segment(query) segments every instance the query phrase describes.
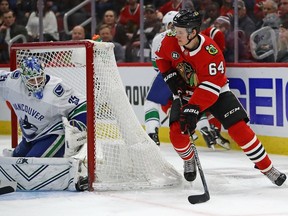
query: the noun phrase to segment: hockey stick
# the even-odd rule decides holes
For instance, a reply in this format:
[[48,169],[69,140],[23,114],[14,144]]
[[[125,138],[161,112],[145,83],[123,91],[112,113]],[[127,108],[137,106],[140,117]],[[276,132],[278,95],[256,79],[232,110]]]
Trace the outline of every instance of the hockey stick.
[[161,121],[161,125],[162,125],[166,122],[169,117],[169,115],[165,115],[167,116]]
[[198,168],[198,169],[201,179],[204,190],[204,193],[199,195],[191,195],[188,197],[188,201],[192,204],[202,203],[208,201],[210,198],[210,196],[208,188],[204,174],[200,161],[197,149],[194,143],[192,135],[191,135],[189,131],[189,134],[191,146],[194,152],[195,161]]
[[[204,190],[204,192],[203,194],[195,195],[191,195],[188,197],[188,201],[192,204],[202,203],[207,201],[210,200],[210,196],[208,188],[204,174],[200,161],[197,149],[194,143],[193,136],[188,130],[189,139],[190,137],[190,142],[192,149],[194,152],[195,161],[199,172]],[[181,108],[183,106],[181,93],[180,95],[179,93],[179,98]]]
[[1,195],[14,192],[16,191],[17,183],[15,182],[7,182],[3,183],[3,186],[0,181],[0,195]]

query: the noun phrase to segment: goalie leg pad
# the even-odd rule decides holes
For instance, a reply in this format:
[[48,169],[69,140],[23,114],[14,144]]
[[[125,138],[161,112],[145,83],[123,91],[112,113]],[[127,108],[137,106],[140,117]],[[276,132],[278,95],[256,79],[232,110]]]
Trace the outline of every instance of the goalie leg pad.
[[17,182],[17,190],[30,191],[64,190],[68,190],[75,191],[75,186],[78,181],[79,177],[79,168],[80,160],[73,158],[39,158],[29,157],[25,158],[9,157],[0,157],[0,179],[3,181],[13,181]]

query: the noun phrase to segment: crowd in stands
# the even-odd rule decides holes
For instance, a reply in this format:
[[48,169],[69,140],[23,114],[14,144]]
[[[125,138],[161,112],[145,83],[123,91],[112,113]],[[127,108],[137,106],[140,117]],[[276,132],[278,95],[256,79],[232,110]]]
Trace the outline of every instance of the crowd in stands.
[[[222,31],[225,36],[225,46],[224,55],[227,62],[234,62],[235,39],[235,35],[238,35],[237,39],[238,49],[238,62],[288,62],[288,0],[237,0],[238,22],[238,29],[234,30],[234,11],[233,0],[144,0],[144,37],[140,37],[140,4],[138,0],[95,0],[96,21],[96,25],[93,31],[101,36],[102,40],[106,42],[111,42],[115,44],[115,54],[117,62],[136,62],[140,61],[139,53],[140,47],[140,39],[144,39],[144,61],[150,61],[151,52],[150,49],[152,40],[159,32],[163,31],[161,21],[164,15],[171,10],[177,11],[183,8],[190,8],[198,11],[202,14],[203,22],[201,31],[213,26]],[[9,63],[9,48],[12,43],[31,42],[39,41],[39,13],[37,4],[38,0],[0,0],[0,64],[4,64]],[[82,27],[81,24],[91,16],[91,3],[87,4],[69,16],[68,21],[68,27],[72,34],[67,34],[64,30],[63,17],[66,12],[83,2],[82,0],[43,0],[43,41],[54,41],[77,40],[85,38],[91,39],[91,24]]]

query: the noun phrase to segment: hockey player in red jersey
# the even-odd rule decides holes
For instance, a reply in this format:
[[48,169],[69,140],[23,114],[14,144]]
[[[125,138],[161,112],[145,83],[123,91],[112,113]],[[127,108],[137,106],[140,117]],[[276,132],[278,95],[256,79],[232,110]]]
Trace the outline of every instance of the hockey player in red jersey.
[[[182,10],[173,18],[173,24],[176,30],[166,35],[155,54],[157,55],[156,62],[158,67],[174,96],[169,122],[170,128],[170,139],[175,150],[184,161],[184,176],[187,181],[193,181],[196,177],[196,168],[194,154],[190,142],[188,134],[193,134],[199,117],[204,111],[209,111],[218,119],[234,141],[238,144],[247,156],[263,174],[264,174],[275,184],[279,186],[283,184],[286,179],[286,175],[278,171],[273,165],[269,157],[261,143],[254,132],[247,124],[249,120],[246,112],[234,94],[230,91],[226,74],[226,67],[224,57],[217,44],[210,38],[204,35],[200,34],[201,17],[197,11]],[[182,100],[182,108],[179,100]],[[193,93],[191,97],[191,90]]]

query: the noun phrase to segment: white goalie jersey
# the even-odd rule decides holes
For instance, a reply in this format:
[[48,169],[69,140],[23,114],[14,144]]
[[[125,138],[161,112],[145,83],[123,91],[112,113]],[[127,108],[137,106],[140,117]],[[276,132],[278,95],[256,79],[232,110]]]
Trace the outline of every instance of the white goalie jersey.
[[[71,88],[64,84],[61,79],[46,74],[46,83],[41,101],[33,96],[26,87],[21,78],[20,71],[16,70],[13,72],[0,71],[0,88],[1,96],[4,100],[9,101],[18,118],[19,124],[20,125],[23,137],[28,141],[32,141],[40,138],[48,134],[64,134],[62,120],[62,116],[65,116],[69,119],[78,118],[82,113],[86,113],[86,101],[85,97],[77,93]],[[86,122],[86,115],[83,121]]]
[[162,41],[168,32],[172,31],[171,30],[167,30],[167,31],[161,33],[155,36],[152,42],[151,57],[152,65],[153,63],[154,70],[158,72],[159,71],[157,65],[156,66],[156,61],[157,55],[155,53],[160,47]]

